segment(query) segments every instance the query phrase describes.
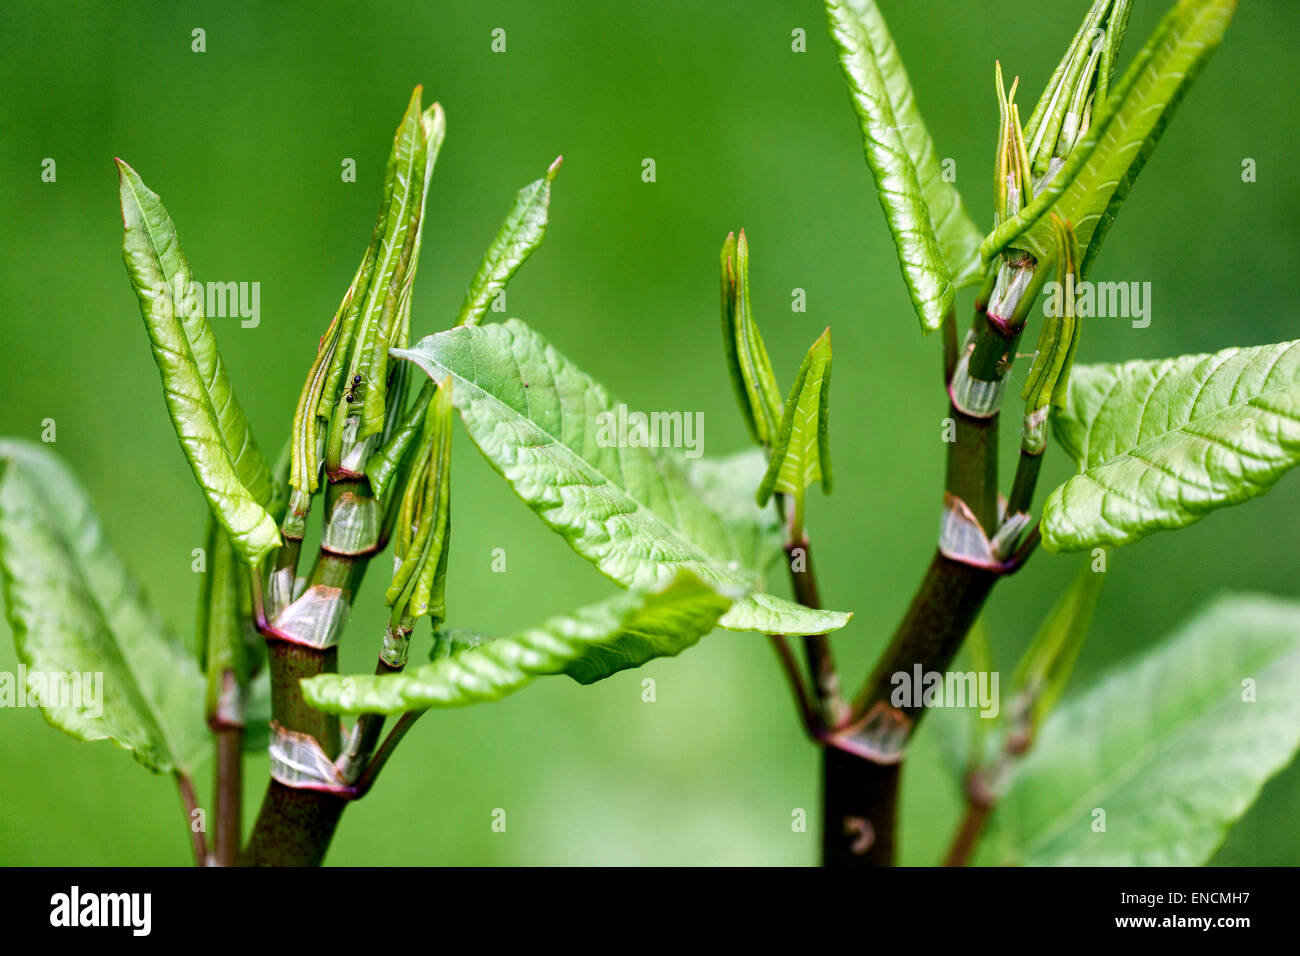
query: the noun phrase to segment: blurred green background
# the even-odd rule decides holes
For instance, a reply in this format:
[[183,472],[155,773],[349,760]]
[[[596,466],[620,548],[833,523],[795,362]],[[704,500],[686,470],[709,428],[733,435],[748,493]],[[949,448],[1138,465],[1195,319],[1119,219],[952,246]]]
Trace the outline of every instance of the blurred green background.
[[[7,3],[0,6],[3,349],[0,431],[38,439],[43,418],[57,420],[57,449],[90,486],[112,538],[170,621],[189,634],[198,586],[189,552],[204,542],[205,510],[168,422],[141,320],[121,263],[114,155],[127,159],[166,201],[198,279],[261,282],[261,326],[216,321],[222,351],[263,448],[272,456],[285,438],[302,375],[369,239],[391,134],[415,82],[447,109],[448,133],[432,187],[412,324],[417,336],[446,327],[514,192],[563,152],[546,243],[511,286],[508,305],[635,409],[702,410],[709,455],[746,446],[718,342],[716,253],[728,229],[748,229],[756,310],[783,382],[825,324],[835,334],[834,497],[813,497],[809,516],[824,599],[857,615],[835,641],[848,681],[856,686],[899,618],[935,544],[943,456],[938,337],[920,337],[865,165],[855,124],[817,2],[476,3],[451,4]],[[584,689],[564,678],[544,680],[500,704],[427,715],[402,746],[373,794],[347,812],[329,857],[333,864],[605,863],[808,864],[817,858],[817,763],[764,638],[719,631],[686,654]],[[1300,207],[1293,162],[1300,115],[1291,96],[1296,8],[1292,0],[1248,0],[1171,127],[1110,236],[1093,278],[1153,283],[1151,327],[1096,322],[1085,332],[1081,361],[1170,355],[1295,337]],[[186,864],[189,851],[176,791],[106,743],[80,744],[48,728],[34,709],[0,712],[0,862],[8,864]],[[1029,109],[1088,3],[1046,0],[1016,5],[980,0],[882,0],[941,155],[956,159],[957,181],[977,222],[989,223],[995,123],[993,59],[1022,78]],[[1299,594],[1295,477],[1262,500],[1118,553],[1075,684],[1153,642],[1219,588]],[[541,525],[458,433],[449,623],[502,633],[611,593],[613,587]],[[904,861],[936,862],[953,828],[959,795],[927,730],[905,777]],[[1300,863],[1300,767],[1273,780],[1217,856],[1216,863]],[[999,667],[1006,672],[1078,560],[1042,554],[995,594],[987,615]],[[345,670],[369,669],[382,627],[380,565],[364,589],[344,651]],[[1168,5],[1138,3],[1123,67]],[[249,825],[264,785],[266,760],[248,766]],[[0,670],[17,666],[7,625],[0,625]],[[1050,490],[1068,471],[1054,449],[1043,484]],[[809,810],[808,833],[791,832],[792,809]],[[508,573],[491,573],[492,549],[507,550]],[[808,312],[791,312],[791,289],[806,289]],[[356,159],[357,183],[341,183],[341,160]],[[641,703],[642,678],[657,680],[657,702]],[[490,52],[490,32],[506,29],[507,52]],[[40,181],[43,158],[57,160],[57,182]],[[507,832],[492,833],[491,812],[506,808]],[[191,52],[192,29],[206,30],[206,53]],[[791,52],[793,29],[806,30],[807,53]],[[1242,183],[1245,157],[1257,161],[1258,182]],[[656,160],[657,182],[640,179],[645,157]]]

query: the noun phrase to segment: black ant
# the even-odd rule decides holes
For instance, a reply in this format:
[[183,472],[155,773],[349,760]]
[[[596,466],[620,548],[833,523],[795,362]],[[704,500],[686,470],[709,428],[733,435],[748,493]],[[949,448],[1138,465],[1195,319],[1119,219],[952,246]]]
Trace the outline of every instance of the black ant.
[[352,382],[345,393],[344,398],[347,403],[353,402],[356,397],[356,391],[360,386],[362,381],[361,374],[354,375]]

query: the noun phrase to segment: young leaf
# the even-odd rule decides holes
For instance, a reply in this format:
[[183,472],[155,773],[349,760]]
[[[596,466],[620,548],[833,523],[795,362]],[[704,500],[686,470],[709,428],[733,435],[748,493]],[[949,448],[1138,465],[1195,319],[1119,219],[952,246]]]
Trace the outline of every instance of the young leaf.
[[[731,524],[704,501],[689,480],[678,455],[650,445],[685,443],[685,418],[678,417],[679,429],[664,442],[637,427],[620,429],[618,403],[598,382],[576,367],[526,324],[514,319],[500,325],[464,326],[425,338],[411,351],[394,350],[395,356],[413,361],[440,384],[449,377],[455,380],[454,400],[473,442],[542,520],[605,574],[626,587],[646,588],[661,584],[685,567],[720,589],[748,592],[760,582],[759,568],[743,566],[740,540]],[[843,627],[851,615],[800,606],[761,592],[741,598],[722,620],[722,627],[788,634],[820,634]],[[665,416],[659,424],[670,429],[673,420]]]
[[[1300,744],[1300,604],[1264,596],[1236,595],[1218,598],[1172,636],[1086,690],[1068,697],[1042,725],[1036,744],[1022,762],[994,818],[1008,855],[996,861],[1029,865],[1183,866],[1205,864],[1221,843],[1229,827],[1247,811],[1265,782],[1293,759]],[[1104,811],[1105,831],[1098,829],[1099,810]]]
[[896,245],[903,274],[924,332],[936,330],[953,304],[954,288],[977,280],[980,274],[979,249],[981,232],[968,217],[956,188],[944,179],[937,153],[917,106],[907,73],[875,0],[826,0],[828,24],[860,123],[867,161],[877,184],[878,195]]
[[551,185],[560,168],[562,157],[556,157],[544,176],[519,190],[503,224],[488,249],[467,291],[455,325],[475,325],[480,323],[513,276],[542,242],[547,222]]
[[1051,551],[1074,551],[1133,542],[1155,531],[1182,528],[1212,511],[1260,496],[1300,460],[1300,340],[1275,345],[1227,349],[1214,354],[1076,368],[1072,374],[1065,408],[1052,416],[1056,437],[1078,464],[1081,472],[1053,491],[1043,509],[1042,532],[1044,545]]
[[451,647],[436,645],[432,662],[396,675],[362,676],[321,675],[301,682],[305,699],[313,707],[327,712],[351,714],[370,712],[392,715],[435,707],[451,707],[498,700],[530,683],[535,677],[563,673],[586,685],[659,657],[675,655],[711,631],[732,602],[688,572],[681,572],[659,591],[624,593],[507,638],[448,642]]
[[[107,540],[90,499],[66,465],[40,446],[17,439],[0,438],[0,583],[20,662],[27,668],[28,693],[36,692],[38,683],[46,684],[46,699],[39,701],[49,724],[82,741],[108,739],[131,751],[138,761],[156,772],[183,771],[193,766],[206,750],[207,730],[203,716],[204,683],[188,651],[149,604]],[[67,692],[80,687],[82,697],[53,695],[61,687]]]
[[145,186],[136,172],[124,162],[117,159],[124,226],[123,257],[141,309],[163,385],[165,399],[178,439],[215,518],[229,534],[233,546],[245,564],[255,565],[281,541],[275,523],[264,508],[271,495],[270,474],[230,384],[188,266],[173,223],[159,197]]
[[735,392],[747,425],[754,440],[769,447],[775,440],[782,409],[780,393],[766,348],[753,315],[749,286],[748,251],[747,236],[742,228],[738,239],[733,232],[728,234],[721,251],[721,312],[724,349]]
[[411,297],[418,263],[428,188],[445,133],[445,117],[438,103],[422,109],[422,87],[416,86],[397,130],[387,164],[379,218],[368,250],[345,300],[347,307],[342,313],[339,344],[329,364],[316,413],[330,420],[325,467],[332,473],[362,468],[385,426],[388,396],[388,353],[391,346],[403,347],[408,338]]
[[394,545],[395,572],[385,597],[386,603],[393,608],[392,625],[426,616],[431,617],[435,631],[445,618],[444,593],[450,522],[450,466],[452,419],[452,382],[438,387],[425,415],[413,470],[407,481],[397,521]]
[[1056,240],[1050,219],[1052,213],[1073,224],[1080,245],[1084,250],[1082,269],[1085,276],[1105,234],[1183,96],[1223,36],[1236,5],[1236,0],[1178,0],[1096,113],[1084,138],[1074,147],[1060,172],[1017,216],[999,226],[983,243],[979,252],[986,263],[1009,245],[1028,251],[1041,261],[1055,257]]
[[820,479],[824,492],[829,493],[832,485],[828,430],[829,396],[832,357],[830,331],[828,327],[810,348],[802,363],[785,404],[781,422],[773,447],[768,470],[758,490],[757,499],[760,505],[766,505],[774,490],[801,498],[809,485]]
[[366,462],[366,473],[376,498],[385,496],[391,481],[400,470],[407,453],[421,433],[426,410],[435,392],[435,387],[431,381],[426,381],[407,415],[380,448]]

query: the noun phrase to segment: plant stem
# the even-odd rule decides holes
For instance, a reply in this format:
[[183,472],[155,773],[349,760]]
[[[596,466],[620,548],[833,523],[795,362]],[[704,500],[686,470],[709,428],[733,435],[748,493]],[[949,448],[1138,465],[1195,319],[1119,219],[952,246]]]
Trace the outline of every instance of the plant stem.
[[1020,512],[1028,512],[1031,507],[1044,453],[1035,454],[1022,449],[1019,454],[1017,466],[1007,506],[1007,514],[1011,515]]
[[816,740],[825,730],[805,686],[801,670],[785,636],[770,633],[769,637],[791,686],[801,721],[809,734]]
[[391,756],[397,745],[418,719],[425,711],[408,711],[400,717],[373,757],[354,787],[353,799],[358,799],[366,794],[373,785],[379,773]]
[[[322,861],[347,801],[343,796],[306,789],[291,788],[272,779],[243,857],[247,864],[268,866],[315,866]],[[330,759],[336,758],[341,748],[340,724],[336,716],[323,713],[308,706],[302,696],[299,681],[322,673],[337,671],[337,648],[321,650],[281,640],[267,640],[271,682],[273,720],[284,728],[312,736]]]
[[318,866],[322,862],[340,818],[348,801],[347,797],[325,792],[289,787],[271,780],[243,860],[246,865],[261,866]]
[[239,861],[242,824],[242,754],[244,731],[242,726],[226,726],[215,730],[217,759],[214,802],[216,815],[214,845],[214,861],[217,866],[236,866]]
[[946,867],[962,867],[966,865],[975,847],[990,812],[989,808],[973,804],[968,804],[967,810],[943,864]]
[[877,764],[863,757],[831,746],[822,748],[823,796],[823,820],[822,863],[827,867],[894,866],[898,766]]
[[203,830],[194,828],[195,812],[198,808],[197,795],[191,778],[178,771],[175,776],[178,789],[186,815],[186,826],[190,833],[192,849],[196,866],[205,866],[207,859],[206,839]]
[[[881,760],[828,750],[824,753],[825,809],[823,852],[825,865],[893,865],[898,792],[907,741],[925,712],[920,706],[895,707],[889,699],[895,673],[943,671],[948,667],[1003,571],[961,562],[936,552],[903,620],[855,704],[849,731],[860,733],[889,728],[888,749],[877,747]],[[945,489],[965,504],[989,536],[997,530],[999,519],[997,493],[998,411],[995,405],[986,417],[967,415],[953,399],[954,375],[965,358],[969,376],[978,381],[994,383],[1005,375],[1013,361],[1018,328],[1011,335],[991,322],[986,311],[991,282],[987,282],[976,304],[974,340],[969,357],[958,353],[955,330],[944,332],[943,371],[949,397],[949,414],[955,422],[955,441],[949,445]],[[1022,482],[1021,494],[1032,496],[1032,482]],[[956,322],[950,312],[945,324]]]
[[[836,727],[847,714],[828,636],[823,634],[805,636],[803,641],[821,721],[827,726]],[[810,545],[807,537],[787,543],[785,550],[796,600],[807,607],[818,609],[822,607],[812,564]]]

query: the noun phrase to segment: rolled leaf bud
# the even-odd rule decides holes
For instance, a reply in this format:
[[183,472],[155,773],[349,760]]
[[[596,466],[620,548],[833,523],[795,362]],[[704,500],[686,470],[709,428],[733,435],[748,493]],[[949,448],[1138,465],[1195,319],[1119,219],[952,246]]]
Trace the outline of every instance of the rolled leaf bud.
[[1095,0],[1048,84],[1026,127],[1025,138],[1034,175],[1039,178],[1036,190],[1041,190],[1063,165],[1070,152],[1086,133],[1095,110],[1106,100],[1131,11],[1133,0]]
[[450,529],[450,464],[452,421],[452,381],[449,377],[434,393],[423,417],[419,445],[415,450],[398,511],[394,533],[394,576],[384,598],[392,610],[381,656],[388,665],[398,668],[404,664],[409,636],[419,618],[429,616],[435,633],[445,618],[445,580]]
[[324,463],[332,479],[362,476],[365,462],[381,440],[386,424],[391,378],[388,365],[388,349],[405,345],[409,340],[410,304],[417,265],[427,189],[445,131],[445,119],[438,104],[421,110],[421,88],[417,87],[396,134],[386,171],[384,196],[372,241],[356,280],[347,309],[342,314],[339,341],[328,366],[316,414],[329,421]]
[[[1079,250],[1072,226],[1053,216],[1060,252],[1056,277],[1057,287],[1047,308],[1034,360],[1021,396],[1026,402],[1026,415],[1031,417],[1051,406],[1064,407],[1070,370],[1077,350],[1081,327],[1075,308],[1076,288],[1079,278]],[[1036,417],[1041,426],[1041,414]]]
[[743,228],[737,238],[733,232],[725,239],[721,255],[722,323],[724,344],[729,368],[743,416],[756,442],[771,447],[775,442],[782,415],[783,403],[767,352],[752,314],[748,280],[748,244]]

